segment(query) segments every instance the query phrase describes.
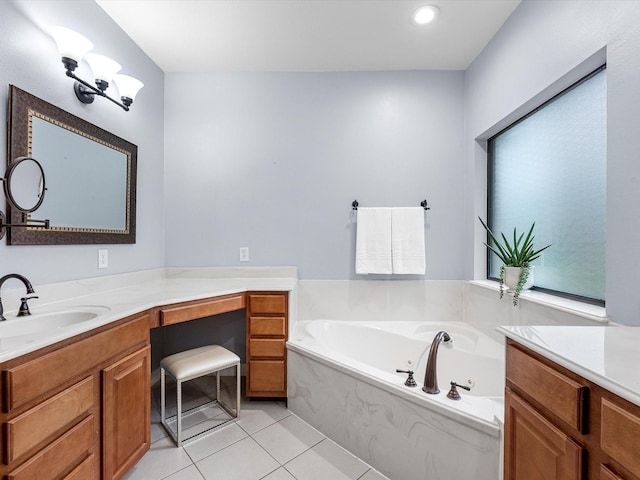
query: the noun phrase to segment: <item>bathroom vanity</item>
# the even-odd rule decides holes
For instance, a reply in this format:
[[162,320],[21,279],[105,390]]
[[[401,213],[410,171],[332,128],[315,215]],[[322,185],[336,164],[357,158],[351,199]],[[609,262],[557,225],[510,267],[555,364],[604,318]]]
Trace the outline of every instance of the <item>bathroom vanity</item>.
[[[0,340],[0,397],[2,401],[0,443],[0,479],[23,480],[50,478],[70,480],[121,479],[150,447],[150,330],[209,316],[215,329],[215,315],[246,308],[247,336],[247,396],[286,397],[286,343],[288,329],[289,293],[295,286],[295,279],[205,279],[163,278],[118,289],[111,289],[63,302],[57,309],[71,308],[75,305],[102,305],[106,312],[76,326],[60,328],[49,336],[40,334],[21,346]],[[24,320],[8,317],[7,324]],[[32,306],[35,321],[39,309]]]
[[640,332],[631,327],[520,327],[512,326],[498,329],[507,336],[504,450],[504,480],[542,479],[549,480],[640,480],[640,374],[638,370]]
[[[145,313],[118,321],[113,324],[6,362],[2,364],[2,430],[3,459],[0,471],[5,479],[19,480],[47,478],[57,478],[66,473],[65,479],[120,478],[148,450],[150,443],[150,374],[149,315]],[[101,462],[104,468],[102,477],[98,476]]]

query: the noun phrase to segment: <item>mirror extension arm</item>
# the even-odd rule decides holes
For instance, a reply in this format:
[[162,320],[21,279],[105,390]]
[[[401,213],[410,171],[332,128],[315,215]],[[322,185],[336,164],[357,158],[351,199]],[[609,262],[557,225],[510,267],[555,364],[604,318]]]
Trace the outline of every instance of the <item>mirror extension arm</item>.
[[[0,211],[0,239],[4,238],[6,232],[6,228],[27,228],[46,229],[50,229],[50,222],[48,219],[44,220],[27,219],[22,223],[18,224],[14,224],[6,223],[6,217],[4,213]],[[27,215],[25,214],[23,217]]]

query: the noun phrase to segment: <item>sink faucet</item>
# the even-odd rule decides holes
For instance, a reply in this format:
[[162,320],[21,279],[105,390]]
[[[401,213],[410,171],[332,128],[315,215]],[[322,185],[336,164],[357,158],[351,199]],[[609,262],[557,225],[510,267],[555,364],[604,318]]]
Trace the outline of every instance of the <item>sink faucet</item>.
[[[27,278],[21,275],[17,274],[8,274],[0,278],[0,291],[5,281],[11,278],[15,278],[19,280],[24,284],[26,288],[27,294],[31,294],[35,293],[35,292],[31,284]],[[3,308],[1,298],[0,299],[0,321],[5,321],[6,319],[3,314]]]
[[438,387],[437,376],[437,354],[440,343],[442,342],[446,345],[451,345],[453,341],[449,334],[445,331],[441,331],[436,334],[431,344],[427,362],[423,391],[429,394],[438,394],[440,391]]

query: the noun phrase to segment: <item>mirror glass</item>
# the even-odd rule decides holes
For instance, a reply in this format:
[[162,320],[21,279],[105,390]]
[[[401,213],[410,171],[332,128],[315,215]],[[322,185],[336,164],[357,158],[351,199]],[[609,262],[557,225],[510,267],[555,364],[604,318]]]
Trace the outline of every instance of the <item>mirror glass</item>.
[[39,162],[32,158],[26,157],[20,157],[12,162],[7,171],[5,178],[5,191],[7,198],[15,208],[26,213],[30,213],[38,209],[41,205],[44,199],[45,187],[45,179],[43,169]]
[[[98,244],[135,243],[137,146],[16,87],[11,84],[9,92],[9,159],[23,156],[36,158],[42,166],[46,180],[47,201],[38,208],[38,216],[50,219],[50,230],[32,228],[16,229],[8,233],[8,243],[12,245],[57,244]],[[17,221],[20,213],[9,207],[11,219]],[[20,195],[33,195],[33,185],[31,193],[21,191]]]
[[[52,226],[60,226],[83,229],[125,230],[127,226],[126,212],[128,163],[126,154],[111,146],[105,145],[39,117],[34,113],[30,118],[32,125],[32,153],[35,158],[41,158],[43,167],[47,173],[47,202],[43,204],[39,211],[39,215],[49,219]],[[73,182],[73,188],[69,188],[69,182],[74,179],[83,180]]]

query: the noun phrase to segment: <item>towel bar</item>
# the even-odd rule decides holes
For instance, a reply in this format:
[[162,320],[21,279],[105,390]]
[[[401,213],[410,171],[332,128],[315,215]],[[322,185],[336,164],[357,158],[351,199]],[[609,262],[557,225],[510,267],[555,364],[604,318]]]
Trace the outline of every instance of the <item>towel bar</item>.
[[[429,207],[426,199],[420,203],[420,206],[424,208],[424,210],[430,210],[430,207]],[[358,201],[356,200],[355,199],[352,203],[352,208],[353,210],[357,210],[359,205]]]

